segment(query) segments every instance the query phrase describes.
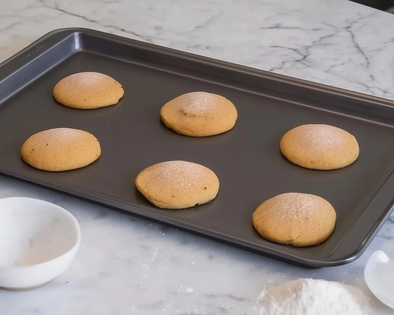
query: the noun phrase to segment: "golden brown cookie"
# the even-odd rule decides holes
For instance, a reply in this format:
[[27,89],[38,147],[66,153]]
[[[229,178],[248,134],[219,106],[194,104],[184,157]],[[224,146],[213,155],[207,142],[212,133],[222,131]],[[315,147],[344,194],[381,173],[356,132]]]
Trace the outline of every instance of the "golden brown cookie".
[[66,171],[84,167],[96,161],[101,156],[101,150],[99,142],[96,137],[89,133],[81,130],[68,128],[56,128],[39,132],[33,135],[26,140],[22,146],[21,151],[22,159],[31,166],[38,169],[48,171]]
[[336,221],[336,211],[328,201],[316,195],[301,193],[284,193],[269,199],[262,203],[254,212],[252,218],[253,226],[261,236],[273,242],[284,244],[290,244],[298,247],[318,245],[327,239],[332,233],[334,229]]
[[80,72],[68,76],[59,81],[55,86],[53,90],[53,96],[57,102],[68,107],[79,109],[95,109],[109,106],[117,104],[124,94],[124,91],[121,84],[111,77],[102,73],[94,72]]
[[176,160],[163,162],[150,166],[139,173],[135,180],[136,187],[141,194],[154,205],[160,208],[169,209],[182,209],[191,207],[209,202],[217,196],[219,189],[219,179],[213,171],[202,165],[185,161]]
[[205,92],[193,92],[184,94],[173,99],[166,103],[161,109],[160,113],[161,121],[170,129],[176,132],[187,136],[200,137],[210,136],[220,134],[231,130],[235,125],[238,116],[236,108],[232,102],[225,98],[219,95]]
[[280,149],[283,155],[291,162],[304,168],[320,170],[332,170],[346,167],[356,161],[359,155],[359,146],[356,138],[345,130],[333,126],[322,124],[306,124],[294,128],[287,132],[282,138],[280,142]]

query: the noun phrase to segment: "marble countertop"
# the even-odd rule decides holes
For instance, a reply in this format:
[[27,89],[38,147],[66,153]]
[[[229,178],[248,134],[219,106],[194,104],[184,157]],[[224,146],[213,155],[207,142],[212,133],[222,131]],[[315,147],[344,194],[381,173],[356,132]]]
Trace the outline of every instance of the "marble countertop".
[[[343,0],[231,0],[143,0],[28,0],[8,1],[2,0],[0,15],[0,61],[9,57],[39,37],[56,28],[80,26],[86,27],[211,57],[387,98],[394,99],[394,16]],[[63,206],[76,216],[81,225],[83,241],[76,258],[68,270],[45,287],[30,292],[16,292],[0,291],[0,314],[15,315],[39,314],[44,315],[89,315],[192,314],[196,315],[221,314],[260,314],[256,300],[263,288],[283,281],[305,277],[341,281],[358,287],[371,296],[363,278],[363,268],[368,257],[379,248],[394,257],[394,247],[390,244],[394,236],[394,216],[388,220],[361,258],[345,266],[313,270],[297,267],[132,216],[12,179],[0,176],[0,197],[27,196],[43,199]],[[390,314],[394,312],[373,298],[374,314]]]

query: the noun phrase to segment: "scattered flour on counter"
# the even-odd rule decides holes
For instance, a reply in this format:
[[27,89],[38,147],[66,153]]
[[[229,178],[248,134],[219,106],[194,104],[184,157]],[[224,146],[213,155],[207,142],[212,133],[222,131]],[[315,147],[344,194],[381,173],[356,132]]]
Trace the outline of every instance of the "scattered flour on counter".
[[362,291],[354,287],[336,282],[332,282],[323,280],[305,279],[300,279],[287,282],[263,291],[258,299],[261,306],[260,314],[263,315],[367,315],[372,314],[369,305],[369,298],[364,295]]

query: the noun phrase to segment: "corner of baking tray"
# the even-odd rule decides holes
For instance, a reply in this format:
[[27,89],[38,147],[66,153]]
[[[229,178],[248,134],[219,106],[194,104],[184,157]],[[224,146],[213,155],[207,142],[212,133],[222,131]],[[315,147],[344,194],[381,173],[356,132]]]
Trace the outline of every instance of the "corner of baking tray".
[[8,64],[15,60],[17,60],[22,57],[23,58],[33,57],[35,55],[39,54],[43,51],[45,51],[45,43],[50,47],[51,42],[58,42],[66,38],[75,33],[85,31],[85,29],[79,28],[62,28],[53,30],[38,38],[27,46],[2,62],[0,62],[0,68],[3,68]]
[[60,28],[50,31],[38,39],[38,40],[42,40],[55,35],[63,35],[67,36],[76,33],[83,33],[81,32],[91,33],[98,32],[93,29],[78,27],[68,27],[64,28]]

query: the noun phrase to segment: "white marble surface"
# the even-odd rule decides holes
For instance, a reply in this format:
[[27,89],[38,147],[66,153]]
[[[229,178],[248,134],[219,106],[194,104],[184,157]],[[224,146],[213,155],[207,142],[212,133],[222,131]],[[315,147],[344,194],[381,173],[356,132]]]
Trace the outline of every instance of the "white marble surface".
[[[0,60],[4,60],[47,32],[57,28],[76,26],[87,27],[208,56],[366,93],[394,99],[394,16],[343,0],[317,0],[313,1],[293,0],[203,0],[199,1],[183,0],[0,0]],[[394,218],[388,221],[362,257],[355,262],[345,266],[315,270],[304,269],[280,262],[160,225],[4,177],[0,177],[0,197],[17,196],[29,196],[54,202],[66,208],[76,216],[81,225],[83,241],[75,261],[65,273],[43,288],[28,292],[16,292],[0,291],[0,314],[9,315],[90,315],[191,314],[196,315],[221,314],[250,315],[260,313],[256,299],[263,288],[286,280],[308,277],[339,281],[357,286],[370,295],[363,278],[363,268],[368,257],[375,249],[383,249],[394,258]],[[394,314],[373,298],[374,314]]]

